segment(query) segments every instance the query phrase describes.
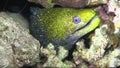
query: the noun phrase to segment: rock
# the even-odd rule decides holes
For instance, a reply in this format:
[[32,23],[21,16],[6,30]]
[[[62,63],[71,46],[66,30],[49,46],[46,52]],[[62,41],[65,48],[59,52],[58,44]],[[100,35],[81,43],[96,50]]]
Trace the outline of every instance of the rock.
[[119,14],[120,8],[120,1],[118,0],[109,0],[109,2],[107,4],[108,8],[107,12],[109,13],[113,12],[115,15],[113,19],[114,25],[117,32],[117,29],[120,29],[120,12]]
[[16,21],[18,21],[15,23],[19,23],[23,28],[29,32],[29,26],[28,22],[23,16],[18,13],[11,13],[7,12],[7,14],[11,17]]
[[70,7],[79,8],[87,6],[88,0],[68,0],[70,1],[66,0],[53,0],[53,4],[54,3],[58,5],[61,5],[63,7]]
[[115,49],[114,50],[109,52],[109,54],[107,54],[102,58],[98,61],[94,62],[94,63],[96,66],[96,68],[100,67],[103,68],[107,67],[110,68],[118,68],[116,67],[120,66],[120,58],[117,57],[120,56],[120,49],[118,48],[117,48]]
[[62,68],[60,67],[64,68],[75,67],[75,64],[72,62],[71,61],[67,61],[63,62],[62,60],[68,55],[68,51],[64,49],[64,48],[60,46],[59,49],[58,55],[57,56],[57,52],[54,48],[54,44],[53,46],[51,43],[45,48],[41,48],[41,53],[44,54],[45,57],[47,57],[47,60],[44,62],[43,67],[58,67]]
[[65,58],[68,56],[68,50],[64,49],[64,47],[60,46],[59,45],[59,50],[58,55],[59,59],[63,60]]
[[88,6],[91,5],[92,6],[93,5],[106,4],[108,0],[89,0],[88,2]]
[[52,3],[52,0],[29,0],[27,1],[32,2],[38,4],[39,4],[46,8],[50,8],[54,6],[54,3]]
[[96,5],[103,4],[107,3],[107,0],[27,0],[30,2],[36,3],[41,5],[46,8],[50,8],[54,6],[55,5],[59,5],[63,7],[67,7],[78,8],[83,8],[83,7]]
[[[22,67],[24,65],[34,65],[39,59],[39,50],[40,46],[39,41],[37,41],[34,37],[29,34],[29,30],[27,28],[29,27],[24,26],[22,26],[27,22],[23,20],[25,20],[23,17],[22,19],[20,15],[12,15],[11,17],[10,13],[4,12],[0,12],[0,68],[6,68],[4,67],[11,68]],[[20,24],[24,24],[22,25]]]
[[119,40],[115,34],[114,33],[114,27],[112,28],[110,27],[115,26],[113,24],[110,26],[111,25],[109,24],[113,22],[110,22],[107,21],[98,28],[95,31],[95,36],[94,34],[91,38],[91,42],[89,43],[92,43],[86,46],[90,46],[90,48],[86,48],[85,45],[87,44],[82,43],[85,41],[81,40],[79,41],[76,46],[76,51],[73,52],[73,58],[75,62],[77,65],[81,65],[82,63],[87,62],[90,68],[91,66],[96,68],[102,67],[100,68],[111,67],[116,67],[120,65],[119,62],[120,64],[120,58],[116,58],[119,56],[120,56],[120,54],[119,50],[120,46],[118,44]]

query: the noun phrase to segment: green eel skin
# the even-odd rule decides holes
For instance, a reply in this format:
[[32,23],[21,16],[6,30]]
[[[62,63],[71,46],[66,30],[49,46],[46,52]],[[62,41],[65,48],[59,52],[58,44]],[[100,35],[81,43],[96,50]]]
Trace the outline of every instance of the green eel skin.
[[97,15],[95,10],[93,9],[80,9],[64,8],[54,8],[44,9],[36,8],[32,8],[31,10],[33,14],[33,15],[30,16],[31,21],[30,25],[30,29],[31,33],[35,37],[40,41],[41,45],[45,46],[49,43],[51,42],[52,43],[57,47],[60,45],[64,46],[67,49],[71,49],[72,47],[77,41],[79,39],[83,36],[96,28],[100,23],[100,19],[98,15]]

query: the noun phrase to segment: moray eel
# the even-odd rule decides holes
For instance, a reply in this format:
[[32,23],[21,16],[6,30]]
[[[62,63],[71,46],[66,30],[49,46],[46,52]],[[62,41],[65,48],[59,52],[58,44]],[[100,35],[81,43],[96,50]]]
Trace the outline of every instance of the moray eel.
[[72,47],[81,37],[95,29],[100,23],[100,19],[98,15],[95,10],[96,9],[81,9],[65,8],[54,8],[44,9],[36,8],[32,8],[31,11],[32,11],[32,15],[30,17],[31,22],[30,25],[30,30],[32,35],[40,41],[40,43],[42,46],[46,46],[47,44],[51,42],[53,44],[57,47],[60,45],[64,46],[68,50],[72,48]]

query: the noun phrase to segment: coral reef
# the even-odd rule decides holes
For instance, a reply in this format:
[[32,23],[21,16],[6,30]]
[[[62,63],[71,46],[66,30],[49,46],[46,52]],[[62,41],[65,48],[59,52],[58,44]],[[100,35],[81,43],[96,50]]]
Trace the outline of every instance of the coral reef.
[[14,14],[12,15],[16,17],[13,17],[9,14],[11,13],[4,12],[0,12],[0,68],[5,68],[7,67],[12,68],[21,67],[26,64],[29,65],[34,65],[37,61],[38,63],[39,57],[39,51],[40,45],[38,41],[32,36],[29,34],[29,30],[27,28],[27,24],[26,27],[21,25],[20,24],[20,23],[25,25],[27,23],[24,18],[23,19],[20,15],[16,15]]
[[89,62],[89,64],[93,64],[95,68],[96,67],[103,67],[101,68],[110,67],[115,67],[119,66],[120,59],[116,57],[120,56],[120,53],[118,52],[119,50],[118,39],[115,35],[113,30],[112,34],[110,30],[109,32],[109,28],[111,28],[106,24],[102,25],[99,29],[98,27],[95,31],[95,35],[92,36],[91,40],[91,44],[87,46],[90,46],[90,48],[85,48],[85,45],[82,41],[78,42],[76,47],[77,49],[78,50],[73,53],[74,58],[74,62],[75,60],[76,64],[80,64],[84,61],[85,62]]
[[[47,59],[45,63],[44,62],[43,67],[68,67],[66,68],[71,67],[75,67],[75,64],[71,62],[67,61],[63,62],[62,59],[63,59],[68,55],[68,51],[64,49],[64,48],[60,46],[59,48],[59,52],[57,53],[54,47],[55,46],[50,43],[47,47],[48,48],[41,48],[41,53],[45,55],[46,58],[47,56]],[[57,56],[57,54],[58,54],[58,55]]]

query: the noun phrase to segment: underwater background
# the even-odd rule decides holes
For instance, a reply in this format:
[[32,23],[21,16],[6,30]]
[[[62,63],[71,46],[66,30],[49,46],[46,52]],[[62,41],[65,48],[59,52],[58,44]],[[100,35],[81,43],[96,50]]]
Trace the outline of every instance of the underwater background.
[[77,68],[75,67],[82,68],[119,68],[120,66],[120,11],[120,1],[118,0],[0,0],[0,68],[44,68],[48,67],[53,68],[53,67],[68,68]]

